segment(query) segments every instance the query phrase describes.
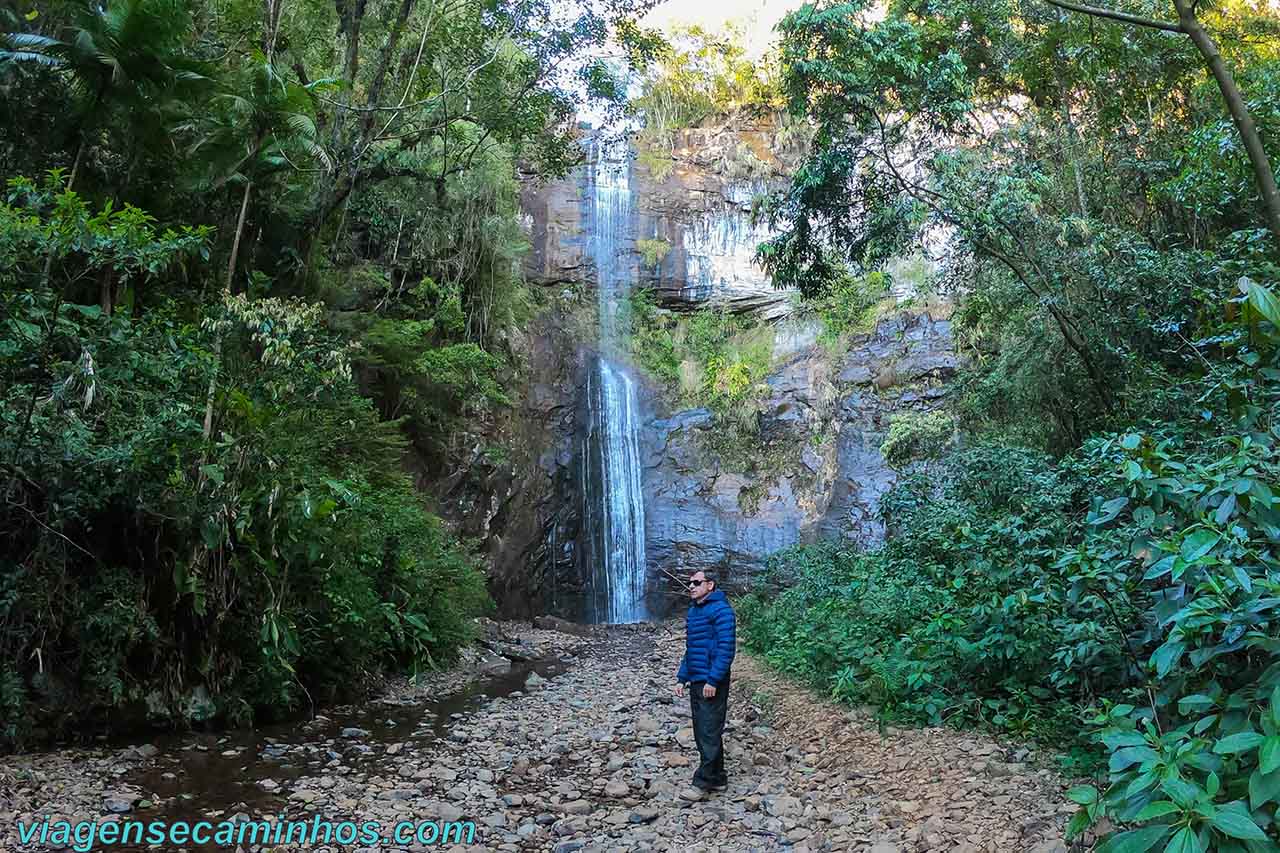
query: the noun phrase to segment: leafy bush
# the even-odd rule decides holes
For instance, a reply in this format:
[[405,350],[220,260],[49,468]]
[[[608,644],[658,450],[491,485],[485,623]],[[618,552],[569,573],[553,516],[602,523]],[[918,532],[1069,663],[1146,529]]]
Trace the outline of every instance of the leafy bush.
[[792,578],[786,591],[754,597],[746,609],[746,643],[803,675],[813,684],[844,700],[876,702],[886,714],[932,722],[984,721],[1019,732],[1047,732],[1053,712],[1040,706],[1054,691],[1045,685],[1054,665],[1052,636],[1055,617],[1037,566],[1067,534],[1063,514],[1074,486],[1041,456],[1014,448],[978,447],[965,450],[945,461],[938,486],[920,475],[907,477],[886,496],[881,509],[895,534],[883,548],[863,553],[828,545],[800,548],[773,558],[774,581]]
[[353,383],[349,345],[324,327],[322,306],[300,300],[229,295],[198,324],[188,321],[191,305],[157,298],[140,318],[68,300],[82,280],[145,293],[203,247],[200,231],[155,233],[144,214],[128,209],[91,214],[73,192],[50,194],[18,181],[10,205],[0,207],[0,491],[7,498],[0,507],[0,659],[13,662],[0,670],[0,729],[8,742],[110,715],[283,714],[303,701],[357,688],[382,668],[429,667],[447,661],[468,635],[469,620],[488,600],[474,561],[422,506],[400,464],[406,445],[395,421],[383,421]]
[[711,115],[722,114],[774,112],[782,107],[782,98],[776,75],[776,60],[760,62],[749,57],[741,43],[742,35],[731,27],[725,35],[710,33],[695,25],[677,31],[644,80],[642,94],[631,103],[643,120],[642,144],[671,131],[696,126]]
[[882,455],[891,466],[900,467],[918,458],[938,456],[955,434],[956,426],[954,417],[942,410],[922,413],[906,412],[892,416],[889,431],[880,448]]
[[672,247],[669,242],[661,238],[647,239],[643,238],[636,241],[636,245],[645,266],[651,267],[659,266]]
[[639,365],[669,389],[674,389],[672,402],[689,406],[707,406],[720,413],[750,402],[763,391],[762,384],[772,364],[772,331],[753,317],[736,315],[719,306],[706,306],[684,317],[657,308],[652,291],[634,290],[629,297],[630,333],[626,344]]
[[1280,382],[1280,301],[1267,289],[1243,278],[1238,296],[1209,342],[1221,355],[1203,381],[1203,405],[1193,418],[1096,436],[1058,463],[1026,450],[977,446],[944,459],[941,476],[906,475],[885,497],[881,506],[891,537],[882,548],[859,554],[827,545],[803,548],[775,557],[773,582],[790,588],[758,593],[744,607],[746,642],[775,662],[844,700],[876,702],[885,713],[929,722],[981,722],[1064,744],[1079,738],[1078,720],[1091,720],[1108,759],[1106,785],[1075,787],[1069,796],[1082,807],[1070,826],[1073,834],[1105,817],[1125,827],[1099,850],[1274,850],[1280,783],[1280,563],[1280,514],[1274,489],[1280,480]]
[[819,296],[805,299],[805,304],[815,312],[821,323],[822,329],[819,339],[823,345],[836,350],[844,348],[842,342],[849,334],[869,331],[875,319],[876,309],[888,295],[891,281],[889,276],[878,270],[858,277],[848,273],[843,274],[832,288]]

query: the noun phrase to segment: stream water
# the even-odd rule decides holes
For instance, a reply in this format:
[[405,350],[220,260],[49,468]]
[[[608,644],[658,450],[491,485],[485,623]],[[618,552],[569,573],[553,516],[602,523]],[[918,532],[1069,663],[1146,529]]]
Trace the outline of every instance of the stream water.
[[[388,759],[401,749],[425,746],[448,737],[451,723],[490,700],[522,690],[531,671],[549,679],[565,671],[568,664],[557,658],[514,663],[508,671],[476,680],[456,692],[423,702],[382,700],[331,709],[310,721],[275,724],[254,730],[165,736],[154,741],[159,751],[155,760],[124,780],[140,787],[151,804],[130,814],[130,819],[167,822],[233,819],[237,814],[255,818],[286,813],[288,781],[336,772],[356,774],[385,767]],[[141,851],[154,848],[119,845],[112,849]],[[189,849],[216,850],[214,844]]]

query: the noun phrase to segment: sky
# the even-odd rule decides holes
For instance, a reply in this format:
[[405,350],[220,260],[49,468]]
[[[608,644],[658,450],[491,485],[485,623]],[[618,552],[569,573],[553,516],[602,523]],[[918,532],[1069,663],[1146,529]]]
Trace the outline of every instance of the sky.
[[772,31],[775,24],[788,12],[799,7],[805,0],[667,0],[651,10],[644,20],[644,24],[665,29],[674,24],[696,24],[713,31],[722,27],[726,21],[732,21],[743,28],[746,36],[748,53],[754,56],[763,54],[775,37]]

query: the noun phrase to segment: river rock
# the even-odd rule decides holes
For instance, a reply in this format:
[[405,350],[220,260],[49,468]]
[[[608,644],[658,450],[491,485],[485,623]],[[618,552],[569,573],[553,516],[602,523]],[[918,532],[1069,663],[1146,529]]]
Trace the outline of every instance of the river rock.
[[[155,757],[192,801],[158,800],[146,817],[172,820],[177,813],[213,820],[257,820],[265,814],[305,820],[327,812],[353,820],[477,821],[476,844],[486,849],[543,852],[570,841],[592,850],[710,850],[733,853],[776,849],[889,853],[950,853],[955,851],[1063,853],[1062,837],[1072,808],[1061,795],[1070,784],[1049,771],[1007,765],[1008,777],[988,775],[986,762],[1018,752],[981,734],[897,727],[883,734],[873,719],[856,718],[767,670],[745,652],[735,660],[727,745],[728,792],[685,795],[689,768],[667,764],[662,746],[673,745],[674,734],[656,736],[652,745],[625,735],[643,714],[653,717],[662,732],[674,732],[688,724],[688,706],[653,701],[684,653],[679,624],[666,628],[605,629],[583,653],[586,659],[524,696],[496,695],[449,724],[468,733],[467,745],[419,736],[394,757],[371,734],[358,771],[335,772],[311,762],[324,762],[333,734],[303,733],[281,762],[291,764],[287,799],[249,777],[264,805],[240,803],[245,789],[201,785],[210,762],[238,771],[245,758],[222,758],[223,743],[210,750],[175,748]],[[134,804],[156,769],[128,751],[71,750],[0,758],[0,778],[10,780],[0,827],[0,849],[17,849],[16,823],[58,814],[93,820],[113,795]],[[765,726],[756,695],[768,695],[772,726]],[[613,732],[615,742],[601,749],[592,736]],[[775,766],[754,764],[757,752],[776,756]],[[305,853],[284,843],[277,853]],[[349,719],[355,708],[333,716]]]
[[114,793],[106,796],[103,801],[103,806],[106,811],[115,814],[122,814],[131,812],[136,798],[129,794],[121,793]]

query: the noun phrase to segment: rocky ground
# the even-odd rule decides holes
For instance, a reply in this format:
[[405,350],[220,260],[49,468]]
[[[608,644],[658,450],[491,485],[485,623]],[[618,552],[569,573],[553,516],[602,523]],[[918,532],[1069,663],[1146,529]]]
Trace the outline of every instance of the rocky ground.
[[[390,716],[383,727],[332,726],[341,708],[293,730],[289,738],[178,740],[123,749],[67,750],[0,760],[0,849],[19,849],[14,822],[52,815],[104,820],[242,819],[261,816],[342,820],[474,820],[478,831],[471,849],[568,853],[575,850],[868,851],[872,853],[1014,851],[1065,853],[1061,835],[1070,808],[1062,804],[1063,779],[1030,763],[1036,757],[975,734],[938,729],[880,731],[872,720],[816,699],[741,654],[735,664],[727,738],[729,790],[694,802],[683,796],[696,758],[687,703],[669,692],[683,646],[682,625],[612,628],[589,637],[489,628],[485,657],[473,657],[468,667],[432,682],[396,686],[371,712],[374,719],[411,709],[416,717]],[[504,669],[494,651],[560,657],[557,665],[513,672],[524,689],[458,706],[415,704],[458,686],[467,674]]]

